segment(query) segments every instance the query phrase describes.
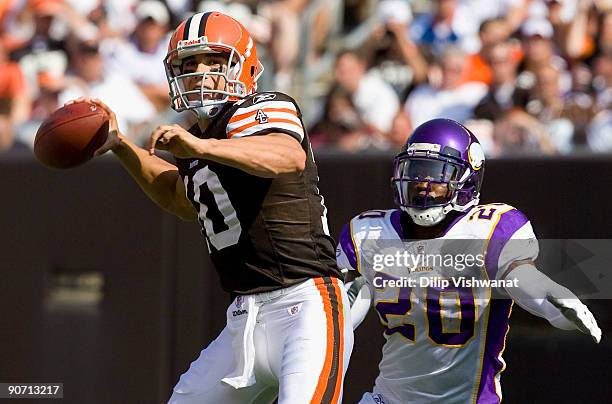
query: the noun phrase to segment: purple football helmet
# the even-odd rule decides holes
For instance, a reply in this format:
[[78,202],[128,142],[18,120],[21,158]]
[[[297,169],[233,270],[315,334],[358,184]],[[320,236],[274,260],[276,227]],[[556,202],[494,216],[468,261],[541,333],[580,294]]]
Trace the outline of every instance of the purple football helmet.
[[391,180],[397,204],[410,215],[417,225],[430,226],[439,223],[451,210],[464,211],[478,203],[481,185],[483,180],[485,155],[482,148],[476,137],[465,127],[459,123],[449,119],[433,119],[417,127],[394,161],[393,176]]

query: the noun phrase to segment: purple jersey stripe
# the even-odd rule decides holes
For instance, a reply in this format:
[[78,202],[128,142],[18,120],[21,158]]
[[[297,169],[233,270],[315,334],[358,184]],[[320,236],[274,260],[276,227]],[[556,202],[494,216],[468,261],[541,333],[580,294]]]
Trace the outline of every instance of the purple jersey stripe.
[[355,270],[357,270],[357,261],[356,254],[354,246],[351,235],[351,229],[349,224],[345,224],[340,234],[339,241],[342,250],[347,257],[351,266]]
[[489,241],[485,255],[485,267],[489,279],[495,279],[498,268],[497,267],[500,255],[507,242],[511,239],[512,235],[524,225],[528,220],[524,214],[518,210],[513,209],[502,214],[494,229]]
[[401,224],[401,215],[402,211],[400,210],[395,210],[391,213],[390,217],[390,221],[392,225],[392,226],[398,235],[400,239],[400,240],[404,240],[406,238],[403,233],[403,230]]
[[495,376],[503,369],[503,364],[499,358],[504,349],[505,337],[509,329],[509,321],[512,305],[512,299],[492,299],[490,302],[489,315],[485,338],[485,344],[481,371],[476,403],[483,404],[499,403],[501,401],[496,391],[495,380]]

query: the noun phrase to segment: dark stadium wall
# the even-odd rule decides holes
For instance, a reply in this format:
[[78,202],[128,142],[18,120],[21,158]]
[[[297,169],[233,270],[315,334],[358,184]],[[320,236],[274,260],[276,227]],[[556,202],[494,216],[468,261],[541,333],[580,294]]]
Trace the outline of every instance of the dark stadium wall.
[[[28,156],[0,157],[0,183],[5,188],[0,203],[0,270],[3,278],[0,284],[0,382],[64,382],[65,403],[164,403],[179,376],[223,327],[228,295],[220,290],[196,224],[182,222],[163,212],[147,199],[113,158],[99,160],[72,171],[46,170]],[[612,218],[604,209],[612,197],[612,190],[608,186],[612,163],[608,157],[575,158],[500,160],[487,162],[482,201],[510,203],[527,213],[539,238],[611,238]],[[598,347],[584,335],[557,330],[515,308],[505,357],[509,366],[501,378],[506,402],[605,402],[610,397],[606,370],[612,363],[611,347],[606,337],[612,330],[609,301],[591,301],[590,306],[601,324],[605,337]],[[392,155],[386,154],[344,155],[318,153],[317,162],[333,235],[354,215],[368,209],[393,207],[389,182]],[[383,340],[377,319],[372,312],[356,333],[356,343],[345,385],[345,402],[353,403],[372,386]]]

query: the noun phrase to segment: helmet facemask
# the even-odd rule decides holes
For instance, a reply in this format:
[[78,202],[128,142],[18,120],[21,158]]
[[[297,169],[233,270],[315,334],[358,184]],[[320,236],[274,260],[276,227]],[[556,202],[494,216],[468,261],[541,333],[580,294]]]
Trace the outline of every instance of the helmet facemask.
[[451,210],[464,211],[468,208],[478,203],[481,176],[479,171],[475,171],[467,164],[459,158],[430,151],[409,150],[395,157],[393,176],[391,180],[396,203],[411,216],[417,225],[426,226],[432,226],[442,221]]
[[[193,111],[200,118],[210,118],[216,115],[224,104],[230,101],[235,101],[248,95],[247,85],[240,78],[243,70],[244,58],[234,47],[220,43],[211,43],[206,41],[206,36],[194,41],[180,41],[177,48],[169,53],[164,62],[170,90],[171,105],[174,110],[178,112],[189,110]],[[198,54],[216,54],[225,55],[226,61],[221,67],[221,71],[191,72],[182,72],[183,61],[187,58]],[[219,80],[224,82],[223,88],[206,88],[206,83],[212,79],[215,83]],[[186,81],[200,81],[199,88],[186,89]],[[259,67],[255,81],[261,74],[263,67]]]

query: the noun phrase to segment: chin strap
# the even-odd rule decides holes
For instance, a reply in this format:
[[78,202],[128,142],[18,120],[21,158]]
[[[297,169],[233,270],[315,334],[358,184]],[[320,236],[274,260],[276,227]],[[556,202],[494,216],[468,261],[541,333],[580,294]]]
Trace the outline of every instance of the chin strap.
[[446,216],[453,208],[451,204],[449,205],[425,209],[407,208],[405,210],[410,216],[416,225],[427,227],[433,226],[441,222]]
[[208,106],[204,106],[190,109],[195,115],[198,120],[209,120],[215,117],[219,113],[222,108],[220,105],[212,105]]
[[434,207],[426,209],[410,208],[403,208],[417,225],[427,227],[433,226],[441,222],[449,212],[453,211],[464,212],[473,206],[477,205],[479,202],[479,197],[477,197],[467,204],[462,206],[451,203],[444,206]]

